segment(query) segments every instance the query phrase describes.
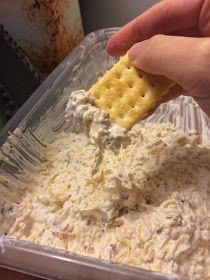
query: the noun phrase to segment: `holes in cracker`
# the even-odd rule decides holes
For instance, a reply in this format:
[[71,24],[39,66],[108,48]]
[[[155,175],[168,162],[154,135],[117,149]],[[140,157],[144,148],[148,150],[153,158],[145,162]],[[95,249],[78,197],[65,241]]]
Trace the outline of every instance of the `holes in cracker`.
[[135,108],[136,106],[136,100],[134,99],[130,99],[129,102],[129,104],[131,108]]
[[116,75],[115,73],[117,79],[121,79],[121,73],[117,72],[116,71]]
[[130,105],[133,110],[136,106],[136,103],[135,102],[131,102]]
[[139,74],[139,78],[141,78],[142,80],[143,76],[143,73],[139,71],[138,74]]
[[111,109],[112,108],[112,104],[107,102],[106,105],[107,109]]
[[96,100],[99,101],[100,99],[100,97],[96,97]]
[[111,88],[110,84],[106,84],[106,89],[110,89]]
[[119,98],[123,98],[124,94],[123,92],[120,92],[118,95]]
[[126,118],[125,117],[124,113],[119,113],[118,117],[122,119]]
[[131,81],[128,82],[128,87],[132,89],[134,87],[134,83]]
[[96,99],[100,99],[100,95],[97,91],[95,94],[94,92],[94,95]]

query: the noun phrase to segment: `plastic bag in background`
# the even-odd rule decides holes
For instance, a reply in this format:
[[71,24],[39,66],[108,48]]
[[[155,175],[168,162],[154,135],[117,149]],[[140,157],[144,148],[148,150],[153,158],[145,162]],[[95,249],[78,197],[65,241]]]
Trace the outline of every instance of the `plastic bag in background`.
[[34,65],[38,68],[41,73],[50,73],[66,56],[80,41],[84,36],[78,0],[4,0],[0,2],[0,23],[3,24],[20,46],[22,47],[29,57]]

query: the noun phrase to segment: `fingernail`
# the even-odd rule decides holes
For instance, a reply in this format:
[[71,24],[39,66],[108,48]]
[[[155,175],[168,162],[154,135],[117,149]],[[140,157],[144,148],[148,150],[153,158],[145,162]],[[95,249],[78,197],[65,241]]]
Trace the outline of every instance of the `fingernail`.
[[135,61],[137,58],[138,54],[139,50],[138,52],[139,49],[137,44],[135,44],[129,51],[128,55],[130,60],[133,61]]

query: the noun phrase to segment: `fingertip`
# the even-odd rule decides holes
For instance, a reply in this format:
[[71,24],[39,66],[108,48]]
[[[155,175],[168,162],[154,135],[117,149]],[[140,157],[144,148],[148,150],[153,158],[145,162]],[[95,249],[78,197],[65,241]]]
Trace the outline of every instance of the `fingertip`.
[[114,56],[116,56],[117,55],[116,48],[115,44],[114,44],[112,39],[111,38],[107,41],[106,46],[106,51],[107,51],[109,55]]
[[135,63],[136,58],[137,59],[139,52],[139,43],[136,43],[136,44],[131,47],[131,48],[128,52],[128,56],[131,62],[134,63]]
[[141,42],[140,42],[133,45],[128,52],[128,55],[129,59],[133,65],[134,66],[138,68],[148,72],[148,67],[149,63],[147,58],[148,54],[148,40],[146,40]]
[[124,54],[125,54],[126,50],[125,49],[125,44],[122,42],[118,40],[114,36],[112,37],[107,41],[106,46],[106,51],[112,56],[120,56]]

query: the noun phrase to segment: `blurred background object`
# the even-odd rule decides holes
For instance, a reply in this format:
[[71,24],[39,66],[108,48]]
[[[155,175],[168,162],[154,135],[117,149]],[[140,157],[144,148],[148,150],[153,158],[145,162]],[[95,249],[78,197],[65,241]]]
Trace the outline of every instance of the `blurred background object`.
[[0,3],[0,93],[0,130],[18,109],[30,96],[40,84],[43,79],[62,61],[81,40],[84,36],[78,0],[1,0]]
[[137,16],[151,6],[160,1],[156,0],[80,0],[80,6],[82,17],[84,29],[85,33],[87,34],[98,29],[109,27],[119,27],[123,25],[132,19]]
[[84,30],[86,34],[96,30],[108,27],[120,27],[132,19],[157,2],[159,0],[0,0],[0,101],[0,130],[18,109],[40,84],[43,79],[66,57],[81,40],[84,36]]
[[78,0],[0,0],[0,24],[3,24],[5,28],[23,49],[30,58],[33,64],[38,68],[41,73],[50,73],[80,41],[83,37],[83,31]]

